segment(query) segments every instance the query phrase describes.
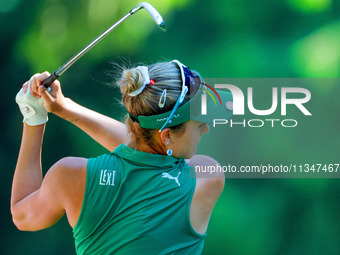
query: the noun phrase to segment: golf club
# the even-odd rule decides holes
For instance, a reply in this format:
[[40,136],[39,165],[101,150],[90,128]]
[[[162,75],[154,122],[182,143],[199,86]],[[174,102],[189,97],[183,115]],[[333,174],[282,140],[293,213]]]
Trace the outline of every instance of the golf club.
[[71,66],[79,59],[96,44],[114,29],[126,19],[133,14],[140,10],[144,8],[150,15],[156,23],[164,32],[166,31],[165,24],[164,20],[154,7],[150,4],[146,2],[144,2],[137,5],[127,14],[122,18],[103,33],[95,39],[82,50],[77,54],[61,67],[54,72],[47,78],[43,81],[42,85],[43,85],[47,88],[57,79]]

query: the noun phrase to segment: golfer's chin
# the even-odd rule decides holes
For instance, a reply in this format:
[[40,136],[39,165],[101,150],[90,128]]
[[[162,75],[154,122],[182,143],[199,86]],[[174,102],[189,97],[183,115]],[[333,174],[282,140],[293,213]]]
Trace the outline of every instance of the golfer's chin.
[[195,155],[197,151],[197,147],[193,148],[193,149],[189,154],[187,158],[186,156],[186,159],[190,159],[191,158]]
[[183,153],[179,155],[174,154],[173,157],[177,158],[188,159],[192,158],[196,153],[197,149],[197,147],[194,148],[190,151],[186,153]]

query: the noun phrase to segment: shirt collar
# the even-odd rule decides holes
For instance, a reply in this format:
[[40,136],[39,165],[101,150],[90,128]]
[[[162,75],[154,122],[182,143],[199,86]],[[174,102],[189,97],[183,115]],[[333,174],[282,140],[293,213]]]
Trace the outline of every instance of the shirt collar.
[[155,154],[139,151],[127,146],[127,145],[122,144],[114,150],[111,154],[113,154],[133,162],[138,165],[142,164],[143,165],[162,167],[172,167],[178,164],[182,164],[184,166],[186,165],[186,161],[183,159],[181,159],[166,155]]

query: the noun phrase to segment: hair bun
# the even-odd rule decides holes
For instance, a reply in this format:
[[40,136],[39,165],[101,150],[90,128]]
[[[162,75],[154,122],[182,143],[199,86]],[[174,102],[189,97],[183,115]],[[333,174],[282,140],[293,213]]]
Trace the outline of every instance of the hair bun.
[[138,68],[134,68],[132,69],[128,69],[123,71],[122,76],[119,82],[120,87],[121,91],[124,95],[128,95],[132,92],[137,90],[143,86],[144,84],[145,79],[140,69]]

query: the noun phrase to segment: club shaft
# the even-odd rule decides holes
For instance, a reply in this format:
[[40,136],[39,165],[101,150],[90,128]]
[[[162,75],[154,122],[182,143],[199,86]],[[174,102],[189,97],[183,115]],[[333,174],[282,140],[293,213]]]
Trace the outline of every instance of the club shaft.
[[103,33],[95,39],[82,50],[72,58],[55,72],[55,73],[58,77],[62,74],[70,67],[80,58],[96,44],[114,29],[121,23],[131,15],[130,11],[128,14],[127,14]]
[[70,67],[80,58],[87,52],[102,39],[120,24],[131,15],[144,8],[147,10],[158,26],[164,31],[166,30],[164,22],[162,18],[158,12],[149,4],[144,2],[135,6],[132,10],[122,18],[94,40],[78,53],[66,63],[55,71],[47,78],[43,81],[42,85],[46,87],[47,88],[56,80]]

